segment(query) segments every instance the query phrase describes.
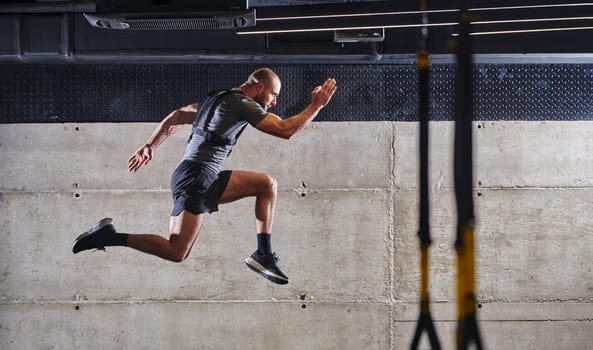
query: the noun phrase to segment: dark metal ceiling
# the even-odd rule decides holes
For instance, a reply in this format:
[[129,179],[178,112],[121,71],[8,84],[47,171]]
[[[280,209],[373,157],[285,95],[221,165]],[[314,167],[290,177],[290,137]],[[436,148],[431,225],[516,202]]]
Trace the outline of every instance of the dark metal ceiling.
[[[148,12],[223,10],[223,6],[233,6],[244,2],[235,0],[219,0],[215,2],[172,0],[82,0],[78,1],[17,1],[0,3],[0,59],[7,61],[41,61],[81,59],[95,59],[120,60],[155,58],[162,60],[176,60],[196,57],[234,60],[239,59],[256,60],[262,57],[291,57],[292,61],[316,59],[333,60],[355,57],[373,60],[414,54],[419,28],[412,25],[420,23],[420,13],[400,14],[405,11],[417,11],[418,1],[384,0],[333,1],[277,0],[251,0],[244,5],[256,13],[257,23],[255,27],[236,29],[162,30],[140,31],[93,28],[82,14],[94,8],[97,12],[121,11]],[[583,3],[579,6],[535,7],[474,12],[477,20],[494,22],[504,20],[503,24],[485,23],[475,27],[483,31],[538,28],[543,32],[474,36],[476,53],[491,54],[572,54],[593,53],[593,29],[544,31],[557,26],[593,28],[593,3]],[[429,1],[429,10],[439,10],[429,15],[429,22],[444,24],[430,27],[430,53],[435,54],[448,54],[458,12],[443,11],[456,8],[458,0]],[[335,42],[336,29],[352,28],[375,27],[385,36],[383,40],[368,42]],[[567,1],[526,0],[522,1],[499,0],[470,1],[475,8],[561,4],[566,5],[574,3]],[[274,33],[252,34],[239,33],[265,29]],[[544,22],[537,19],[549,18]],[[522,22],[508,22],[518,19]],[[301,33],[305,29],[315,29]]]

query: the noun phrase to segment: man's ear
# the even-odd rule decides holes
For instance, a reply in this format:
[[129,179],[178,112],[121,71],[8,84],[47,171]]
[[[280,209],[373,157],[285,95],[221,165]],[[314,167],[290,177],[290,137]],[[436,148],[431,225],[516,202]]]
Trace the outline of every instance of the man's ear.
[[258,82],[256,85],[256,90],[258,94],[261,94],[263,92],[264,88],[265,87],[263,82]]

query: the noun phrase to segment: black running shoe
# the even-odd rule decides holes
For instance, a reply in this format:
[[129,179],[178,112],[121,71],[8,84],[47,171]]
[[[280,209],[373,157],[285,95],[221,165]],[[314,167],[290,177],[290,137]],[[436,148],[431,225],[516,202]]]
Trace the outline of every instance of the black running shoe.
[[73,242],[72,251],[75,254],[81,251],[92,249],[96,249],[105,250],[103,241],[101,238],[102,235],[109,234],[113,234],[116,232],[111,218],[105,218],[98,221],[92,228],[78,236]]
[[275,253],[271,254],[264,254],[259,252],[257,249],[251,256],[245,259],[245,264],[251,269],[271,281],[278,284],[287,284],[289,281],[288,277],[277,267],[278,258]]

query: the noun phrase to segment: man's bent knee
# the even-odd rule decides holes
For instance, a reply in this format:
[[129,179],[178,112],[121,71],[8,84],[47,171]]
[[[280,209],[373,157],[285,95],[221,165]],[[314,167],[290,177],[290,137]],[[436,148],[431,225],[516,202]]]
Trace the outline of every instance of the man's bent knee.
[[270,194],[276,195],[278,186],[277,181],[275,178],[268,175],[266,175],[266,178],[264,184],[265,191]]
[[177,252],[175,252],[172,257],[171,260],[172,262],[179,263],[183,262],[187,257],[190,254],[177,254]]
[[171,261],[179,263],[184,261],[189,255],[193,246],[193,244],[188,247],[181,246],[179,242],[179,236],[176,234],[171,234],[169,241],[171,249]]

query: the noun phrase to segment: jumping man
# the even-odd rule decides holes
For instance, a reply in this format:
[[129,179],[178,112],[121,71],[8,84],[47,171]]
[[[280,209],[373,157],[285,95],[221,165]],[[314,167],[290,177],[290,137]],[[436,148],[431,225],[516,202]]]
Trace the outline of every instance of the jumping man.
[[267,174],[235,170],[222,172],[220,167],[248,123],[264,133],[287,139],[298,133],[310,123],[330,100],[336,89],[336,80],[329,79],[312,90],[310,104],[301,112],[284,120],[266,110],[276,105],[281,86],[280,78],[270,68],[260,68],[253,72],[242,85],[231,90],[212,93],[200,106],[196,103],[177,109],[164,118],[145,143],[128,160],[128,170],[134,172],[151,161],[155,149],[168,137],[185,124],[193,124],[191,135],[182,160],[172,175],[171,184],[173,203],[169,228],[170,236],[168,240],[159,235],[117,233],[110,218],[101,219],[90,229],[75,239],[72,249],[73,253],[91,249],[103,249],[107,246],[125,246],[175,262],[180,262],[187,258],[200,231],[204,218],[204,214],[218,211],[218,205],[235,201],[247,197],[256,196],[255,213],[258,249],[245,260],[246,265],[274,283],[287,284],[289,279],[277,266],[278,259],[271,246],[271,236],[277,192],[277,181]]

